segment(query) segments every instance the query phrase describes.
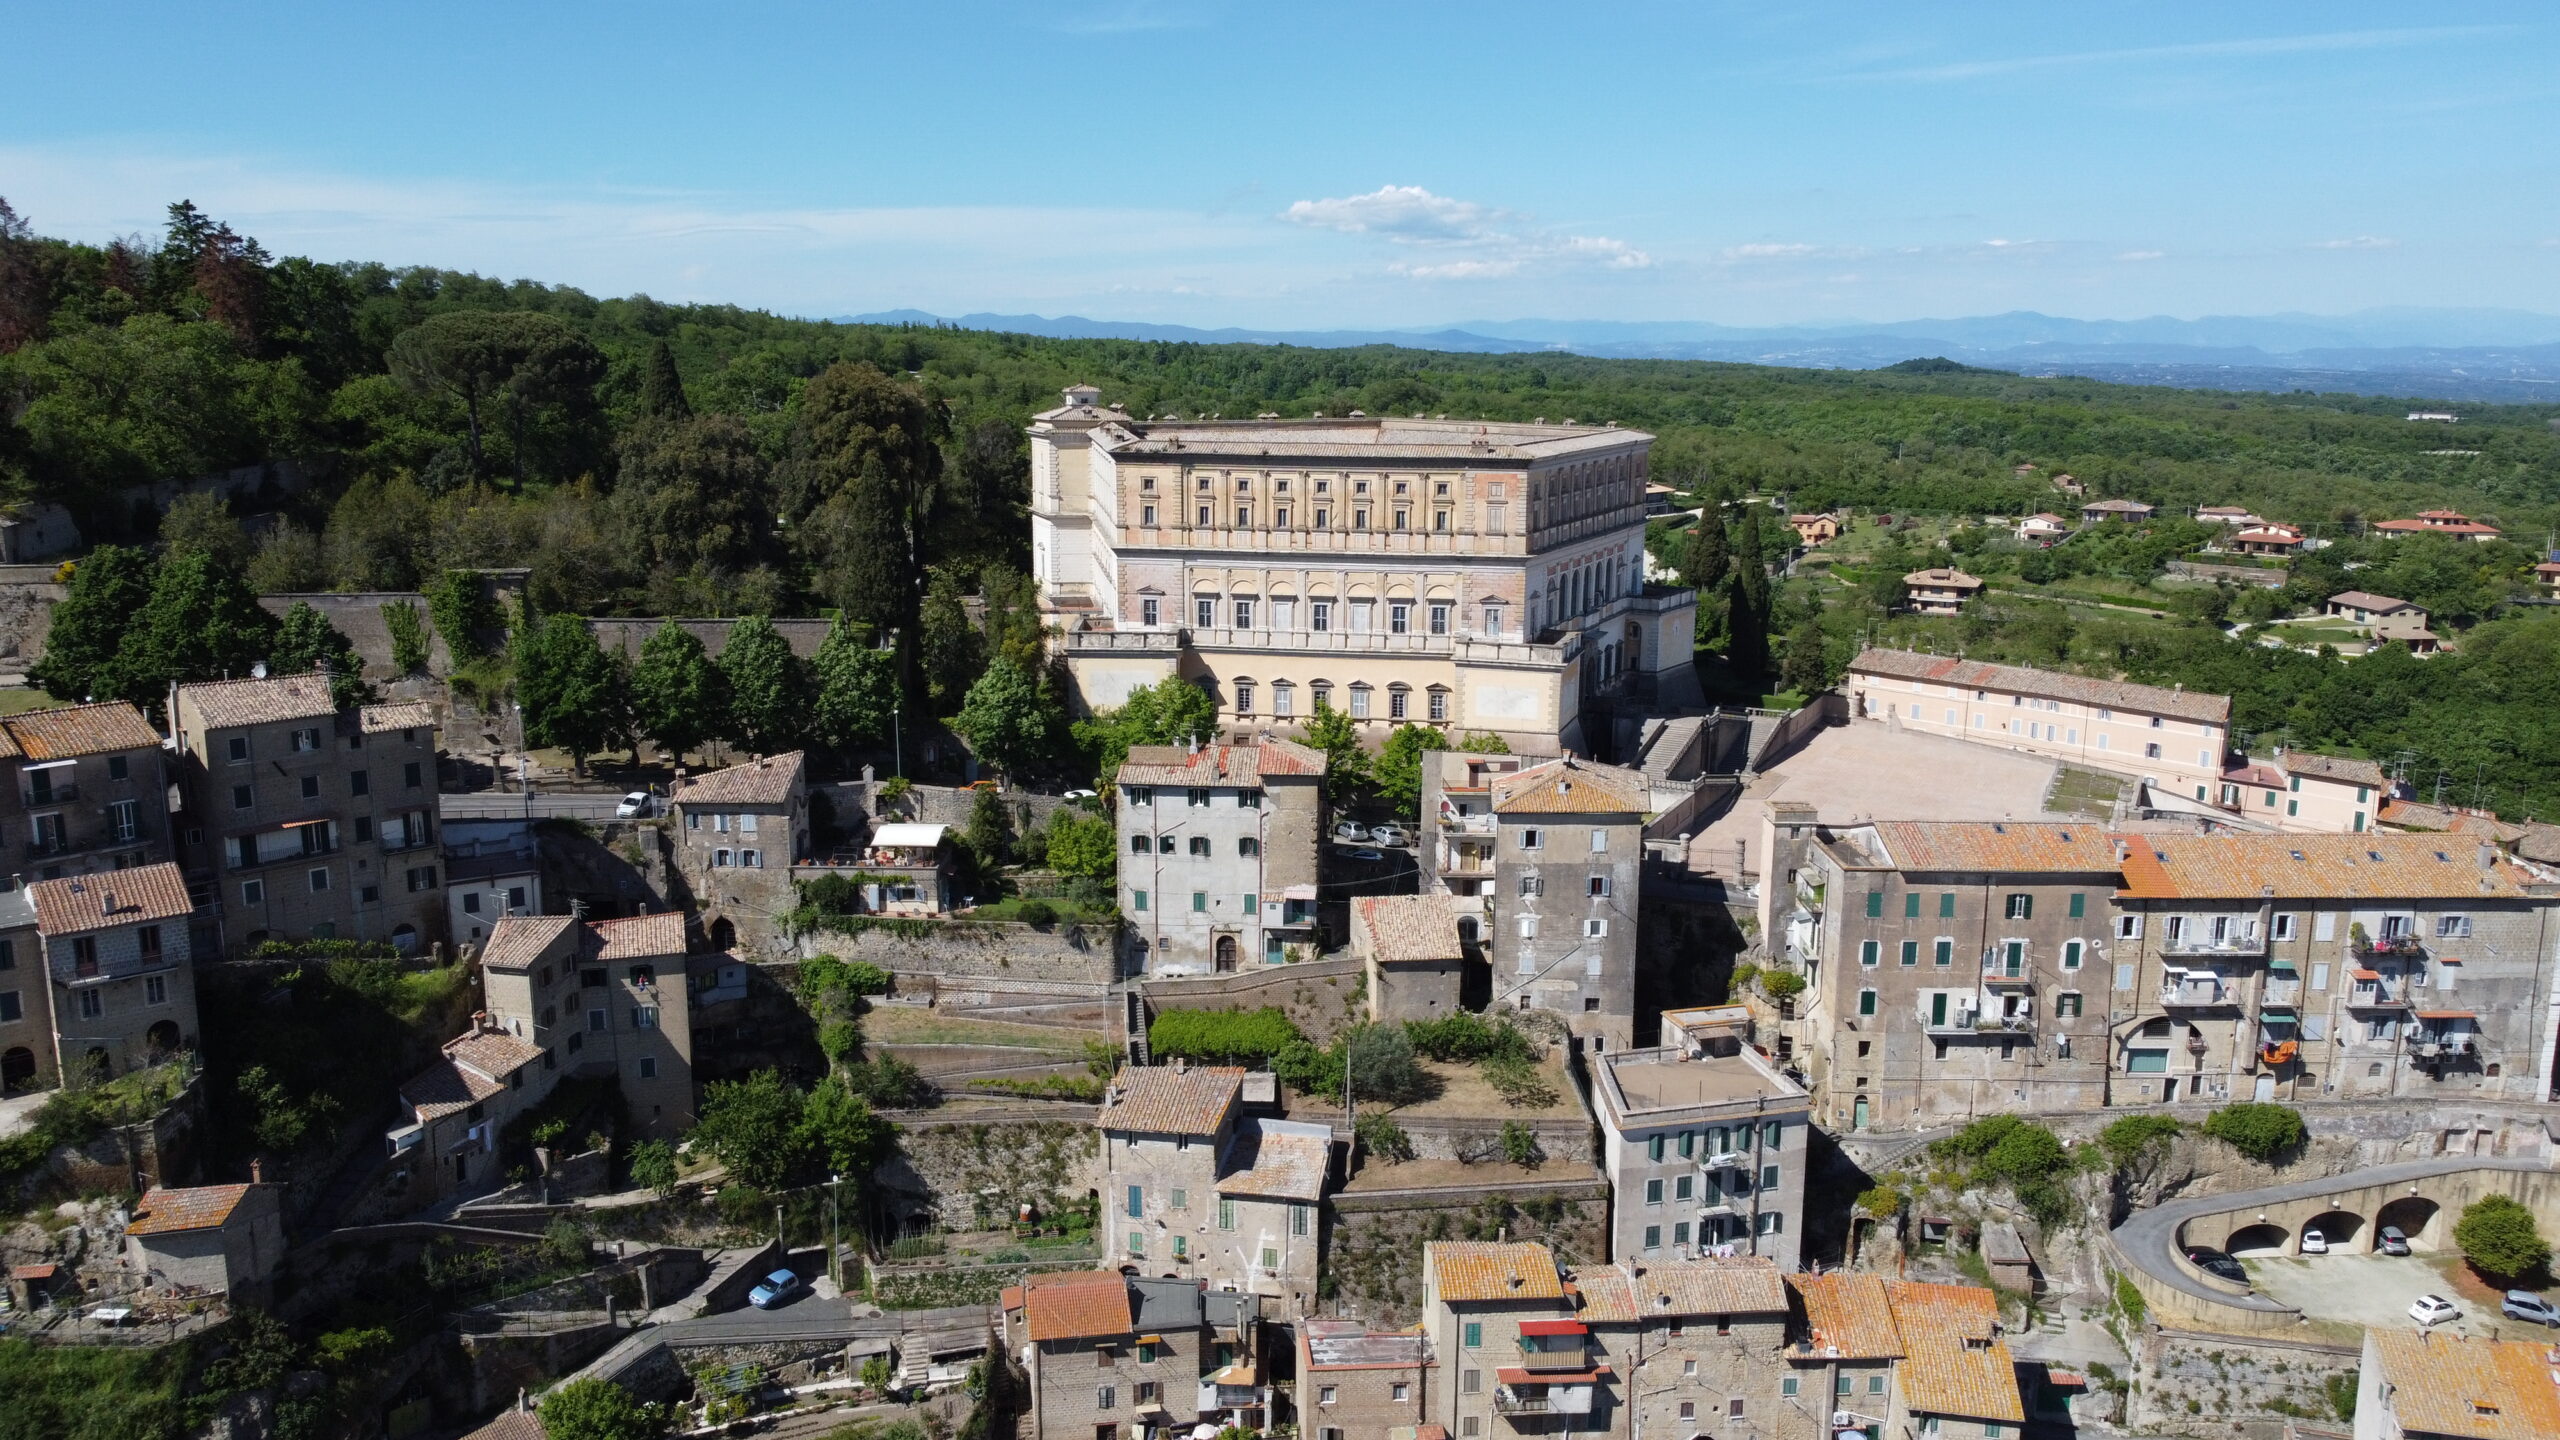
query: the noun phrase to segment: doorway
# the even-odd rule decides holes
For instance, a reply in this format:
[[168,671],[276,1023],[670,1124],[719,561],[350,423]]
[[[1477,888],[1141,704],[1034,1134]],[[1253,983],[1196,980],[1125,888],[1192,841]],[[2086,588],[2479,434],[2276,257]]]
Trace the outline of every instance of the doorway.
[[1239,948],[1236,937],[1231,934],[1222,934],[1216,937],[1214,951],[1214,966],[1217,973],[1232,973],[1237,969]]
[[1870,1116],[1870,1099],[1864,1095],[1857,1095],[1853,1102],[1852,1129],[1861,1131],[1867,1128]]

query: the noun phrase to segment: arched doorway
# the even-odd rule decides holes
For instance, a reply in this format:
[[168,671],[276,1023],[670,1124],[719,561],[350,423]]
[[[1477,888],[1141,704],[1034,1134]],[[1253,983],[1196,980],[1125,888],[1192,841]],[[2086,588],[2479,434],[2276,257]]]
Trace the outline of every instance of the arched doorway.
[[37,1061],[32,1049],[20,1046],[0,1052],[0,1093],[9,1093],[34,1086],[37,1075]]
[[2431,1232],[2439,1210],[2437,1203],[2423,1197],[2401,1197],[2384,1205],[2375,1216],[2375,1239],[2378,1244],[2380,1230],[2387,1227],[2399,1229],[2413,1250],[2432,1250],[2436,1248],[2436,1238]]
[[1863,1130],[1867,1128],[1870,1118],[1870,1098],[1862,1093],[1854,1097],[1852,1113],[1852,1130]]
[[2314,1217],[2303,1226],[2304,1232],[2317,1231],[2328,1248],[2334,1251],[2350,1249],[2364,1230],[2363,1218],[2351,1212],[2341,1211],[2329,1211]]
[[728,951],[736,946],[736,934],[734,924],[725,917],[719,917],[714,919],[710,927],[710,936],[713,949]]
[[2246,1226],[2231,1233],[2223,1248],[2234,1257],[2270,1257],[2282,1255],[2286,1252],[2290,1235],[2285,1227],[2269,1223],[2259,1223]]
[[418,932],[412,924],[403,923],[392,930],[390,938],[396,950],[403,956],[414,952],[418,943]]
[[1214,951],[1215,970],[1220,973],[1230,973],[1236,970],[1238,963],[1239,947],[1236,937],[1231,934],[1222,934],[1216,937]]
[[180,1031],[174,1021],[164,1019],[151,1025],[146,1032],[146,1043],[152,1058],[155,1062],[173,1056],[180,1047]]

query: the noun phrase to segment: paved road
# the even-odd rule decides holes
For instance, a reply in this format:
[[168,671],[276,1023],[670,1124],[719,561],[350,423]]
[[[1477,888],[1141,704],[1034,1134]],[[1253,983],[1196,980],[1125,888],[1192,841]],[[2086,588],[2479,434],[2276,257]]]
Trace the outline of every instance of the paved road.
[[2199,1215],[2249,1209],[2336,1193],[2341,1190],[2394,1185],[2477,1169],[2541,1172],[2552,1168],[2545,1161],[2486,1157],[2451,1157],[2383,1166],[2254,1190],[2173,1202],[2136,1213],[2111,1233],[2116,1246],[2126,1259],[2147,1274],[2188,1295],[2245,1310],[2292,1313],[2295,1308],[2257,1292],[2237,1296],[2212,1287],[2184,1272],[2174,1253],[2179,1229],[2186,1221]]
[[619,795],[537,791],[529,795],[503,791],[440,794],[439,809],[445,821],[474,819],[567,817],[593,820],[613,818],[620,799]]
[[749,1343],[891,1337],[904,1333],[987,1327],[994,1320],[990,1307],[966,1306],[929,1310],[893,1311],[877,1316],[855,1314],[853,1302],[811,1295],[778,1310],[768,1311],[749,1308],[670,1323],[647,1332],[662,1341],[689,1343]]

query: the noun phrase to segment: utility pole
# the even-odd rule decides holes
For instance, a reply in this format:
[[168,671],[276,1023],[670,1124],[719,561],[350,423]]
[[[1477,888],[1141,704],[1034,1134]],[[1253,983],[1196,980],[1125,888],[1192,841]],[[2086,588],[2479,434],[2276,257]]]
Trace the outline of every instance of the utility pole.
[[830,1273],[841,1296],[843,1287],[840,1235],[840,1187],[843,1178],[841,1174],[833,1174],[828,1183],[830,1194],[830,1240],[829,1261]]

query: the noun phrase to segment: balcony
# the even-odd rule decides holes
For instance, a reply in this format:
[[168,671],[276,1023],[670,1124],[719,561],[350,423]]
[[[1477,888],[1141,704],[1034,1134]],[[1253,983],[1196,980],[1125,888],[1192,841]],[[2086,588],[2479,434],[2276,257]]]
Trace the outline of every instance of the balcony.
[[76,784],[65,783],[43,788],[30,787],[22,790],[22,802],[31,808],[70,803],[77,800],[79,792]]
[[1701,1157],[1699,1162],[1701,1170],[1730,1169],[1749,1169],[1753,1160],[1748,1152],[1727,1150],[1714,1152]]
[[2166,1009],[2218,1007],[2235,1003],[2236,998],[2232,989],[2217,982],[2187,982],[2161,986],[2158,1002]]
[[2359,956],[2393,956],[2422,957],[2427,953],[2424,941],[2414,934],[2372,936],[2361,933],[2351,934],[2349,945],[2351,952]]
[[2405,977],[2382,975],[2370,970],[2358,970],[2351,973],[2353,983],[2346,1001],[2351,1008],[2376,1009],[2393,1009],[2408,1008],[2411,1004],[2409,983]]
[[2013,968],[1995,959],[1986,962],[1983,972],[1983,983],[1994,988],[2025,990],[2032,987],[2032,975],[2024,964]]
[[1489,812],[1463,814],[1444,808],[1437,819],[1444,834],[1478,836],[1492,836],[1495,832],[1495,816]]
[[1492,875],[1495,868],[1490,846],[1481,847],[1451,843],[1445,846],[1439,869],[1443,875]]
[[2259,1001],[2261,1007],[2281,1009],[2289,1011],[2299,1007],[2302,986],[2299,980],[2282,981],[2270,980],[2263,987]]
[[2252,927],[2240,934],[2217,936],[2207,933],[2193,933],[2165,937],[2161,946],[2163,956],[2205,957],[2252,957],[2266,955],[2268,947],[2265,934]]
[[1522,1335],[1518,1342],[1522,1366],[1534,1370],[1559,1371],[1581,1371],[1588,1368],[1588,1352],[1585,1337],[1579,1335],[1567,1336],[1536,1336]]
[[1958,1007],[1939,1012],[1925,1006],[1919,1011],[1924,1032],[1938,1036],[1975,1034],[1980,1011],[1973,1007]]

